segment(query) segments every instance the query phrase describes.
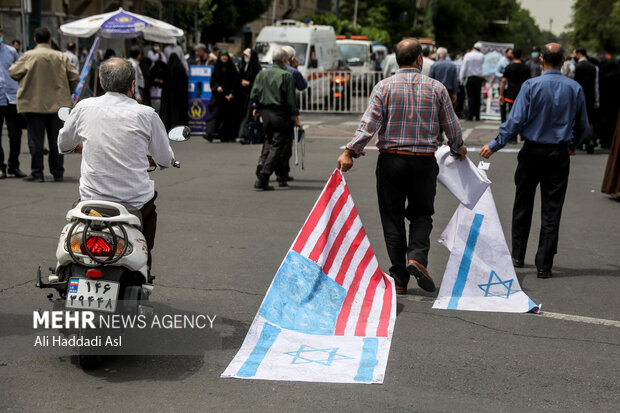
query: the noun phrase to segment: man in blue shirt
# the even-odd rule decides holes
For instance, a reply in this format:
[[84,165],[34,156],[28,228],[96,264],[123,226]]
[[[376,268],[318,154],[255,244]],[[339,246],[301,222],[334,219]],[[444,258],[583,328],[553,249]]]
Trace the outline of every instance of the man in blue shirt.
[[544,48],[542,54],[544,75],[525,81],[506,122],[501,125],[498,137],[480,150],[480,156],[487,158],[506,145],[508,141],[520,133],[525,142],[518,156],[518,164],[515,173],[516,194],[513,208],[512,229],[512,254],[515,267],[523,267],[533,211],[536,188],[540,182],[542,207],[541,227],[538,249],[535,260],[539,278],[551,278],[553,259],[557,249],[560,219],[568,182],[570,160],[569,155],[573,155],[575,149],[584,138],[589,125],[587,115],[584,93],[578,83],[562,75],[560,70],[564,61],[564,51],[561,45],[556,43],[549,43]]
[[458,74],[456,66],[452,62],[447,59],[448,53],[447,49],[443,47],[437,48],[437,56],[439,60],[431,66],[429,73],[429,77],[439,81],[445,86],[450,96],[453,103],[456,101],[456,94],[458,91]]
[[[19,158],[22,134],[19,116],[16,109],[16,95],[18,87],[18,82],[12,79],[9,75],[8,68],[19,59],[19,54],[12,46],[2,43],[2,29],[0,26],[0,136],[4,120],[6,120],[9,142],[8,173],[17,177],[24,177],[27,175],[19,169]],[[7,174],[7,164],[4,163],[5,159],[4,152],[0,142],[0,179],[6,178]]]

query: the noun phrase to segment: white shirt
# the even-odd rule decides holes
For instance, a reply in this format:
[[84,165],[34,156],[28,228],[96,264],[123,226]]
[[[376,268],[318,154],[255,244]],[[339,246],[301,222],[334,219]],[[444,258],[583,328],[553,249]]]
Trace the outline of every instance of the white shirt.
[[463,62],[460,70],[459,77],[459,81],[462,82],[466,78],[471,76],[475,76],[482,77],[483,72],[484,56],[481,52],[476,49],[474,49],[468,53],[464,57]]
[[395,54],[393,53],[387,55],[383,63],[383,78],[386,78],[393,75],[399,67],[397,63]]
[[427,57],[423,56],[423,64],[421,72],[423,75],[428,76],[430,71],[431,66],[435,63],[435,61]]
[[79,192],[82,200],[102,200],[127,203],[139,209],[154,196],[154,182],[149,179],[147,153],[151,154],[156,163],[163,166],[170,166],[175,158],[169,144],[165,127],[153,108],[141,104],[121,93],[107,92],[104,96],[82,99],[72,110],[64,126],[59,132],[58,145],[61,152],[68,152],[74,149],[79,142],[83,143]]
[[136,60],[132,58],[128,59],[134,68],[135,72],[135,79],[136,83],[135,94],[136,99],[140,99],[142,97],[140,92],[140,88],[144,88],[145,87],[145,83],[143,74],[139,65],[139,61]]
[[151,61],[151,67],[153,67],[156,61],[160,60],[164,62],[165,63],[167,63],[167,59],[166,56],[162,50],[161,52],[161,48],[158,54],[150,48],[147,52],[147,56]]
[[69,59],[71,63],[75,66],[75,68],[79,70],[79,60],[77,56],[73,53],[70,51],[68,50],[63,53],[69,58]]

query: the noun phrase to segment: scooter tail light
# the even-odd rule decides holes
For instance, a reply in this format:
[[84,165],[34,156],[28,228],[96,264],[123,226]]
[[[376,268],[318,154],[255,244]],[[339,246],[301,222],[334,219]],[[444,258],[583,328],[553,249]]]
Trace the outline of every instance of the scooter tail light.
[[[87,239],[87,246],[92,255],[99,256],[112,256],[112,240],[109,234],[101,234],[91,235]],[[73,234],[70,240],[70,247],[72,252],[87,255],[86,249],[82,243],[82,232]],[[118,255],[122,254],[125,247],[126,242],[122,237],[117,237],[117,243],[114,255]],[[130,242],[127,246],[126,254],[131,254],[133,250]]]
[[87,254],[86,247],[90,253],[95,256],[113,256],[112,246],[102,237],[98,236],[92,236],[86,239],[86,246],[80,244],[81,251],[83,254]]

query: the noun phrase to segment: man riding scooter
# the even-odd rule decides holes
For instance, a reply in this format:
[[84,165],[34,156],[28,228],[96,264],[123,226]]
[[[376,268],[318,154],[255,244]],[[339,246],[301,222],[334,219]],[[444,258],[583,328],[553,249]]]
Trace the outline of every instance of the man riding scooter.
[[101,65],[99,74],[102,87],[107,92],[102,96],[81,100],[72,110],[63,128],[59,132],[58,145],[62,153],[77,152],[82,154],[81,171],[79,190],[81,200],[102,200],[122,203],[139,210],[142,216],[143,230],[148,249],[148,267],[150,271],[152,259],[151,253],[154,243],[157,220],[155,201],[157,194],[147,172],[149,166],[148,153],[160,167],[171,167],[174,162],[174,154],[169,144],[166,130],[161,120],[153,108],[140,104],[134,99],[135,83],[135,75],[134,68],[128,60],[117,58],[107,60]]

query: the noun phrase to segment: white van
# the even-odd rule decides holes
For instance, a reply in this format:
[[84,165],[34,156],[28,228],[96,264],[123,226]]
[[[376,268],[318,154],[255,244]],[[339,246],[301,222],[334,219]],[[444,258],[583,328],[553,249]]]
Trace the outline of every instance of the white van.
[[322,103],[329,92],[329,88],[324,87],[328,74],[325,70],[333,68],[338,59],[338,52],[335,33],[333,27],[318,25],[307,25],[294,20],[282,20],[271,26],[266,26],[261,30],[256,39],[255,49],[258,54],[259,60],[264,67],[272,64],[272,54],[275,49],[288,45],[294,48],[299,62],[298,70],[305,76],[309,83],[308,92],[311,102],[316,103]]
[[376,59],[373,50],[373,43],[364,36],[351,36],[347,38],[344,36],[337,36],[337,41],[336,41],[339,51],[339,55],[341,59],[346,60],[352,72],[365,72],[373,70],[376,70]]

